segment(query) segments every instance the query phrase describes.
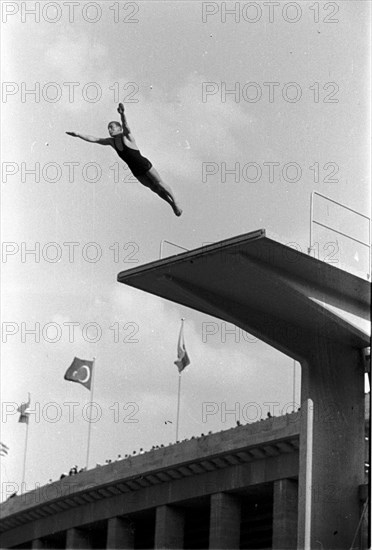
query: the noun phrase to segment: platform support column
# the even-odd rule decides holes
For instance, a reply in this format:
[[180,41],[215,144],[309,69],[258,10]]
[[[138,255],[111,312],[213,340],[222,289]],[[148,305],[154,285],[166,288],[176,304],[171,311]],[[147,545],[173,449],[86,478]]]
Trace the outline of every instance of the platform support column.
[[360,519],[359,486],[364,482],[364,373],[360,350],[335,344],[320,336],[313,340],[307,363],[302,364],[301,413],[299,473],[298,532],[298,550],[309,550],[317,547],[320,541],[324,549],[333,550],[349,549]]

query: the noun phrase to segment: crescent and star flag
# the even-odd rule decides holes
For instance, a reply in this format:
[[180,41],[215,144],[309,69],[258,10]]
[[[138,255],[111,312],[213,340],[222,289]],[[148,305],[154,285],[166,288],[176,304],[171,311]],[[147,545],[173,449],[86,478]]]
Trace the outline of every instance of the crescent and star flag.
[[183,321],[182,319],[181,325],[178,342],[177,351],[178,357],[176,361],[174,361],[174,363],[178,368],[179,373],[180,373],[190,364],[190,360],[187,353],[185,346],[183,330]]
[[93,361],[82,360],[76,357],[75,357],[71,365],[67,370],[64,376],[64,379],[82,384],[84,386],[89,390],[91,389],[91,384],[93,369]]
[[19,406],[17,410],[20,414],[20,416],[18,422],[20,423],[24,423],[28,424],[30,411],[29,412],[30,404],[30,394],[29,394],[27,403],[23,403]]
[[9,448],[8,446],[1,442],[0,443],[0,456],[4,456],[8,454]]

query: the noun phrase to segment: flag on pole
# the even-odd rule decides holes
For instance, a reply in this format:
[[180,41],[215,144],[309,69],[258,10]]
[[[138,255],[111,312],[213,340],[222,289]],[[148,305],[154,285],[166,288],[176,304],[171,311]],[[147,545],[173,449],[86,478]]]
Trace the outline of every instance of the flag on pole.
[[9,448],[8,446],[1,442],[0,443],[0,456],[4,456],[8,454]]
[[93,370],[93,361],[83,360],[75,357],[71,365],[67,370],[64,376],[65,380],[76,382],[81,384],[89,390],[91,389],[91,385]]
[[29,422],[29,417],[30,413],[29,409],[30,407],[30,394],[28,394],[28,399],[27,403],[23,403],[19,406],[17,410],[20,414],[20,416],[18,422],[28,424]]
[[28,403],[22,403],[18,409],[20,416],[18,422],[27,424],[26,425],[25,443],[24,454],[23,465],[22,482],[22,486],[24,486],[25,479],[26,465],[27,450],[28,442],[29,420],[29,416],[31,412],[30,409],[30,404],[31,400],[30,393],[28,393]]
[[178,368],[179,373],[180,373],[190,364],[190,360],[187,353],[185,346],[184,338],[183,325],[184,319],[181,320],[181,325],[178,342],[177,349],[178,358],[177,359],[174,363]]

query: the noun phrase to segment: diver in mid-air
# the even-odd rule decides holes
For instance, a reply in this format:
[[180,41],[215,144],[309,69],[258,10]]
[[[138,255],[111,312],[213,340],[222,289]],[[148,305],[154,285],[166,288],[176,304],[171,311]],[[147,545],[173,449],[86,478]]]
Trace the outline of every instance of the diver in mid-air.
[[121,124],[115,121],[108,123],[109,138],[98,138],[74,132],[66,132],[69,136],[78,137],[89,142],[104,145],[109,145],[113,147],[119,156],[128,166],[132,173],[140,183],[149,188],[157,194],[171,206],[176,216],[181,216],[182,210],[178,205],[170,188],[162,180],[160,176],[149,160],[141,155],[134,138],[128,126],[124,111],[124,106],[120,102],[117,110],[121,117]]

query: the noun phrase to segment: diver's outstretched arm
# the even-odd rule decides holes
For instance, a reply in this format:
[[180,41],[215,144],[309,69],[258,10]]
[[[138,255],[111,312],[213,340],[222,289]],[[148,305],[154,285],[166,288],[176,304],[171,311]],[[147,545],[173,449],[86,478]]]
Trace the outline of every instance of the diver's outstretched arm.
[[65,133],[73,137],[77,137],[85,141],[102,145],[111,145],[112,139],[110,138],[97,138],[95,137],[74,132],[67,132]]

